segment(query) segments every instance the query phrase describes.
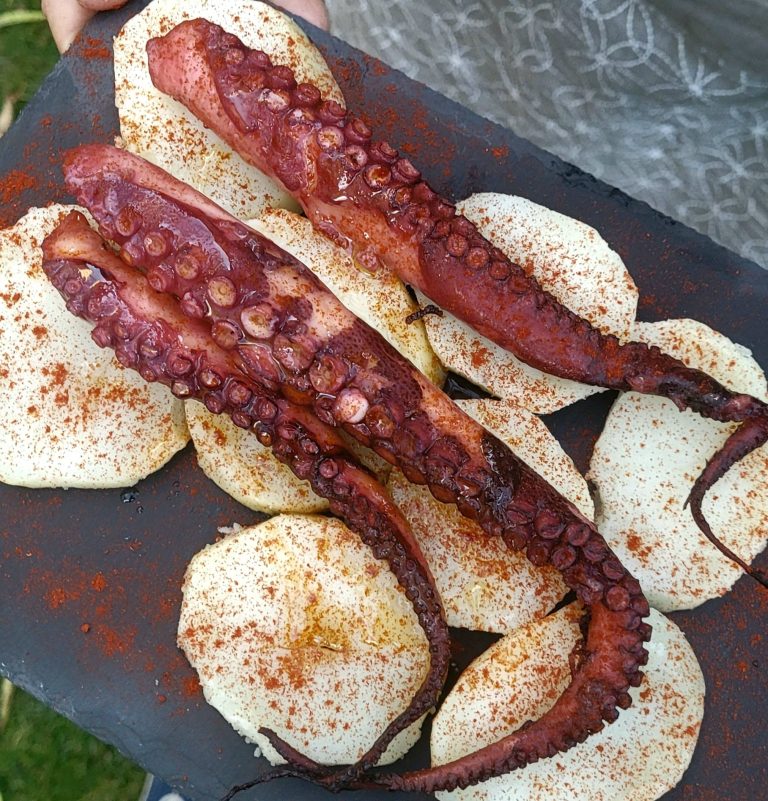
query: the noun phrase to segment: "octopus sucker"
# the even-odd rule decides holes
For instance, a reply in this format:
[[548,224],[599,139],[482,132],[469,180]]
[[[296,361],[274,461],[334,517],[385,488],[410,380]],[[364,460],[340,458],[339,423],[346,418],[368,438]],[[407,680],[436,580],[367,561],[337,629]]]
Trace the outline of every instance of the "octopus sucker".
[[[445,680],[450,652],[450,642],[439,595],[409,526],[380,483],[350,455],[336,432],[319,421],[307,408],[297,407],[240,372],[230,352],[217,346],[206,323],[185,315],[174,299],[153,289],[143,274],[116,255],[80,212],[71,212],[43,243],[43,269],[74,314],[94,324],[94,339],[100,346],[113,348],[121,364],[169,387],[176,396],[201,400],[209,409],[228,414],[236,425],[257,430],[262,440],[269,443],[278,459],[288,465],[300,478],[308,480],[316,494],[329,500],[332,509],[380,558],[384,558],[410,599],[430,645],[431,658],[428,672],[410,707],[391,722],[361,761],[374,764],[397,733],[411,724],[433,706]],[[103,294],[110,295],[110,304],[92,304],[91,298]],[[184,380],[177,375],[181,359],[184,363]],[[151,350],[140,347],[149,338],[153,344]]]
[[[638,582],[625,571],[592,524],[508,448],[457,407],[376,332],[354,316],[299,261],[168,175],[127,152],[92,144],[69,152],[65,168],[66,184],[120,250],[114,253],[81,217],[70,217],[45,243],[45,269],[73,312],[97,325],[99,343],[113,348],[125,365],[147,372],[185,397],[202,399],[211,410],[229,414],[237,425],[254,430],[298,476],[305,479],[396,574],[428,637],[432,656],[428,676],[409,709],[396,719],[357,765],[333,770],[321,769],[273,736],[273,745],[293,763],[293,771],[333,789],[375,785],[398,789],[451,789],[529,764],[572,746],[614,719],[627,702],[626,691],[640,682],[651,627],[643,620],[650,612]],[[393,736],[434,705],[448,663],[448,638],[440,601],[408,526],[383,489],[346,451],[334,428],[342,429],[401,469],[412,482],[426,484],[438,500],[455,503],[461,511],[537,565],[554,564],[586,608],[584,645],[569,685],[548,713],[497,743],[447,766],[400,776],[369,773]],[[114,204],[129,197],[143,227],[157,230],[163,221],[169,242],[190,244],[211,255],[193,281],[171,273],[159,292],[144,275],[157,260],[150,251],[126,265],[124,239],[112,225],[116,206],[102,201],[102,182],[110,183]],[[237,299],[233,305],[210,302],[202,318],[188,312],[182,298],[225,278]],[[255,303],[276,324],[263,327],[261,362],[248,356],[253,344],[239,327],[244,307]],[[103,314],[88,302],[96,287],[106,282],[114,298]],[[152,330],[152,349],[143,351],[135,344]],[[63,254],[57,246],[62,240],[71,243]],[[175,259],[173,248],[162,259]]]
[[[256,70],[252,52],[215,25],[199,18],[179,25],[166,36],[148,41],[149,68],[155,87],[178,100],[234,148],[240,156],[286,187],[320,231],[334,230],[381,267],[390,269],[437,304],[528,364],[559,377],[618,390],[661,395],[708,418],[743,424],[712,457],[687,498],[694,518],[706,537],[766,587],[768,578],[725,548],[708,527],[702,511],[702,499],[715,482],[745,455],[768,442],[768,405],[753,396],[733,392],[702,371],[687,367],[683,362],[641,342],[622,342],[615,336],[603,333],[565,307],[479,233],[478,229],[421,180],[419,170],[387,143],[375,140],[369,126],[352,114],[313,97],[299,104],[287,89],[278,104],[262,84],[286,79],[280,65],[262,57]],[[292,126],[296,109],[316,109]],[[244,81],[249,75],[261,76],[254,90]],[[228,56],[234,48],[247,54],[243,59]],[[193,83],[184,79],[189,70],[199,78]]]

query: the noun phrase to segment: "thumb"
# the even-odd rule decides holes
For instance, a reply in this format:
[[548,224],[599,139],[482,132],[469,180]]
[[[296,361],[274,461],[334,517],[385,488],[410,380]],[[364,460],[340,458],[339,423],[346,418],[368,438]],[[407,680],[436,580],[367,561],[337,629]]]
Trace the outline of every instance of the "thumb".
[[78,0],[79,4],[84,8],[93,11],[100,11],[114,9],[121,7],[128,1],[126,0]]
[[41,0],[41,10],[47,19],[55,42],[60,52],[66,51],[85,24],[97,11],[120,7],[125,4],[126,0]]
[[41,0],[41,10],[46,17],[57,48],[62,53],[67,50],[81,29],[94,13],[80,5],[77,0]]

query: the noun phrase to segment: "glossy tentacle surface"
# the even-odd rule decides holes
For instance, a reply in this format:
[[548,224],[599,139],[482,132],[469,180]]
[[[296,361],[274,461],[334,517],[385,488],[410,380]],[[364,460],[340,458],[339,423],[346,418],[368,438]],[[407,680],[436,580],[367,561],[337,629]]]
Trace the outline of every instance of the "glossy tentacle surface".
[[[631,703],[627,689],[640,683],[650,629],[642,620],[649,608],[636,580],[629,575],[591,524],[555,490],[463,412],[374,331],[352,315],[300,262],[222,211],[209,215],[204,199],[198,204],[188,188],[135,157],[105,146],[90,146],[73,151],[66,163],[67,186],[92,213],[103,233],[120,246],[122,257],[145,268],[148,282],[164,299],[173,298],[191,325],[206,327],[218,348],[236,362],[241,374],[314,415],[323,426],[341,427],[396,465],[414,482],[427,485],[438,499],[449,502],[538,565],[554,564],[590,611],[585,651],[568,689],[548,715],[501,742],[450,767],[408,779],[416,787],[429,790],[454,787],[523,765],[572,746],[617,717],[617,710]],[[344,777],[353,782],[359,772],[351,770]],[[394,788],[400,780],[380,779]],[[327,782],[338,787],[338,775]]]
[[[335,430],[320,422],[310,411],[290,402],[240,371],[233,354],[215,344],[205,323],[187,317],[173,298],[154,291],[145,277],[114,254],[79,212],[72,212],[44,242],[44,270],[74,314],[94,324],[93,338],[100,346],[113,348],[121,364],[136,370],[147,380],[165,383],[178,398],[197,398],[212,412],[228,414],[239,427],[248,428],[301,478],[309,481],[314,491],[329,500],[331,510],[354,530],[378,558],[386,560],[413,606],[429,641],[430,667],[409,708],[393,720],[362,759],[366,763],[375,763],[397,733],[415,721],[434,705],[444,682],[450,655],[450,640],[441,605],[431,574],[404,518],[375,477],[355,462]],[[302,767],[311,770],[315,767],[308,759]]]
[[476,227],[422,181],[419,171],[386,142],[374,140],[369,126],[332,101],[323,101],[317,88],[307,84],[297,84],[289,67],[273,65],[266,54],[248,49],[235,37],[203,19],[183,23],[167,35],[148,44],[150,71],[157,87],[183,103],[251,163],[284,185],[298,200],[316,227],[342,246],[349,248],[367,269],[388,268],[475,329],[532,366],[561,377],[624,391],[631,390],[668,397],[678,406],[720,421],[748,421],[749,437],[733,435],[713,458],[694,486],[689,499],[695,520],[715,544],[724,549],[704,521],[700,502],[711,485],[738,460],[768,440],[768,407],[759,399],[731,391],[707,375],[642,342],[622,343],[614,336],[604,334],[560,304],[529,275],[479,234]]

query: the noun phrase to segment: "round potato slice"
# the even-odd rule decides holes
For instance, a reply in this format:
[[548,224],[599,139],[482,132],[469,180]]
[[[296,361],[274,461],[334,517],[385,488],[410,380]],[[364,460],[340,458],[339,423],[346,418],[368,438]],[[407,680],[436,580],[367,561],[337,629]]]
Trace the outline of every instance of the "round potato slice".
[[249,225],[293,255],[313,271],[316,275],[350,311],[380,333],[434,383],[440,385],[444,379],[444,372],[427,339],[423,323],[419,320],[407,325],[406,318],[418,309],[403,284],[393,273],[386,271],[373,275],[358,268],[354,260],[348,253],[314,230],[309,220],[283,209],[270,209],[258,219],[249,221]]
[[91,325],[69,314],[62,299],[42,271],[41,242],[73,207],[53,206],[43,209],[32,209],[13,227],[0,232],[0,373],[3,377],[3,402],[0,406],[0,481],[20,486],[100,488],[131,486],[165,464],[188,440],[182,405],[163,386],[147,384],[138,374],[119,366],[110,351],[98,348],[91,338]]
[[[568,591],[555,568],[536,568],[522,554],[510,551],[499,538],[490,537],[476,524],[459,513],[455,506],[441,503],[433,498],[428,489],[411,484],[399,471],[393,471],[388,486],[393,498],[409,521],[432,571],[445,608],[447,621],[452,626],[502,633],[509,632],[535,618],[545,616]],[[508,445],[531,466],[578,506],[582,513],[591,518],[594,511],[586,482],[538,417],[506,401],[460,401],[460,406]]]
[[[439,799],[526,801],[545,798],[549,801],[654,801],[679,782],[691,761],[704,712],[705,681],[693,651],[677,625],[653,609],[649,621],[653,628],[644,680],[640,688],[630,690],[634,705],[621,713],[617,721],[570,750],[517,771],[453,793],[437,793]],[[497,741],[516,730],[528,720],[537,720],[548,710],[570,681],[569,654],[579,640],[579,609],[574,604],[541,621],[537,621],[500,640],[468,667],[444,702],[432,725],[432,764],[443,764]]]
[[182,21],[201,17],[220,25],[237,36],[249,47],[264,50],[277,63],[288,65],[294,70],[297,80],[315,83],[325,98],[344,103],[344,98],[323,58],[301,29],[288,17],[267,4],[250,0],[238,3],[226,0],[155,0],[126,24],[115,39],[114,50],[116,104],[119,112],[121,136],[125,147],[151,161],[194,187],[233,214],[243,219],[258,215],[267,206],[297,206],[289,195],[274,182],[246,162],[181,104],[156,90],[149,76],[145,46],[149,38],[165,34]]
[[[227,416],[212,414],[198,401],[186,401],[185,408],[189,430],[197,453],[198,463],[204,473],[224,491],[248,508],[272,514],[281,512],[304,513],[322,512],[328,510],[328,502],[314,493],[309,483],[296,477],[290,468],[275,458],[271,449],[261,445],[255,435],[234,425]],[[342,434],[354,455],[383,481],[389,476],[390,466],[373,452]]]
[[[638,292],[622,261],[592,227],[520,197],[481,192],[458,204],[458,210],[477,225],[482,234],[529,272],[562,303],[604,331],[626,338],[636,315]],[[446,313],[442,318],[430,314],[425,321],[429,341],[445,367],[461,375],[499,397],[514,399],[535,413],[550,413],[602,390],[596,387],[552,376],[525,364],[451,315]]]
[[576,506],[582,514],[590,520],[594,519],[595,511],[593,501],[586,481],[559,443],[539,417],[511,401],[481,400],[461,400],[456,403],[461,409],[509,446],[511,450]]
[[639,293],[621,258],[608,245],[596,230],[583,222],[559,213],[521,197],[495,193],[478,193],[458,204],[458,210],[479,227],[480,232],[515,262],[522,265],[542,286],[575,313],[587,319],[605,333],[612,333],[624,339],[628,337],[634,323]]
[[[615,401],[593,453],[589,472],[598,492],[598,528],[624,564],[639,579],[651,604],[664,611],[693,608],[707,600],[725,594],[743,573],[702,535],[684,504],[692,486],[708,459],[721,447],[736,425],[707,420],[690,411],[680,412],[670,400],[628,392]],[[701,508],[715,535],[744,560],[749,561],[768,543],[768,447],[764,446],[734,465],[707,494]],[[766,378],[747,350],[699,322],[685,319],[637,324],[633,337],[660,347],[693,367],[705,370],[727,386],[762,398],[766,396]]]
[[271,449],[261,445],[255,435],[234,425],[227,416],[211,414],[202,404],[195,401],[186,401],[185,408],[189,430],[196,450],[198,463],[203,472],[224,491],[246,507],[271,514],[282,512],[309,513],[325,511],[329,504],[313,492],[309,483],[296,477],[289,467],[276,459]]
[[[187,568],[177,640],[199,675],[206,699],[248,740],[256,742],[273,765],[283,761],[257,729],[267,726],[310,758],[325,764],[355,763],[392,719],[405,709],[426,674],[429,661],[428,643],[407,600],[384,562],[378,561],[344,524],[332,518],[282,515],[257,526],[238,531],[197,554]],[[389,762],[404,754],[419,737],[420,721],[401,733],[389,747],[382,761]]]

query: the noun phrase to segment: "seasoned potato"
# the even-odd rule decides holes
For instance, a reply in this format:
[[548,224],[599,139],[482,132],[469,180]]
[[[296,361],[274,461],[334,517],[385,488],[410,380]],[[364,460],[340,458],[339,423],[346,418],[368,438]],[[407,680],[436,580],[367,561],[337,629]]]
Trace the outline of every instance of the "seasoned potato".
[[[632,392],[621,395],[613,406],[592,456],[590,472],[598,493],[598,528],[626,567],[639,579],[651,604],[664,611],[692,608],[729,590],[743,572],[703,536],[684,504],[693,484],[709,458],[720,449],[737,424],[708,420],[691,411],[680,412],[670,400]],[[761,447],[733,466],[705,496],[702,509],[716,536],[748,562],[768,544],[768,446]],[[633,337],[658,346],[693,367],[705,370],[730,388],[766,398],[766,378],[748,351],[700,322],[686,319],[637,324]]]
[[[696,657],[679,627],[653,609],[649,621],[653,628],[644,680],[639,688],[629,690],[634,704],[613,723],[570,750],[508,774],[453,793],[437,793],[438,798],[460,801],[526,801],[545,798],[549,801],[654,801],[678,783],[691,761],[703,717],[705,692],[704,679]],[[573,604],[500,640],[470,665],[457,682],[433,722],[431,742],[433,764],[443,764],[509,735],[529,720],[536,720],[546,713],[571,680],[568,656],[579,640],[579,609]]]
[[0,406],[0,481],[21,486],[100,488],[130,486],[164,465],[189,440],[182,405],[162,386],[148,384],[135,372],[121,368],[111,351],[99,348],[91,339],[91,325],[69,313],[62,298],[42,271],[41,242],[74,207],[55,205],[42,209],[33,208],[13,227],[0,232],[0,371],[3,377],[3,402]]
[[[179,644],[198,673],[206,699],[245,737],[257,743],[273,765],[283,761],[257,729],[267,727],[314,760],[327,764],[352,763],[366,751],[392,718],[404,710],[425,677],[429,662],[429,647],[414,612],[385,563],[374,559],[367,547],[338,520],[322,517],[281,515],[255,527],[242,529],[196,554],[186,571],[178,633]],[[382,760],[389,763],[405,753],[419,737],[419,721],[396,737]]]

